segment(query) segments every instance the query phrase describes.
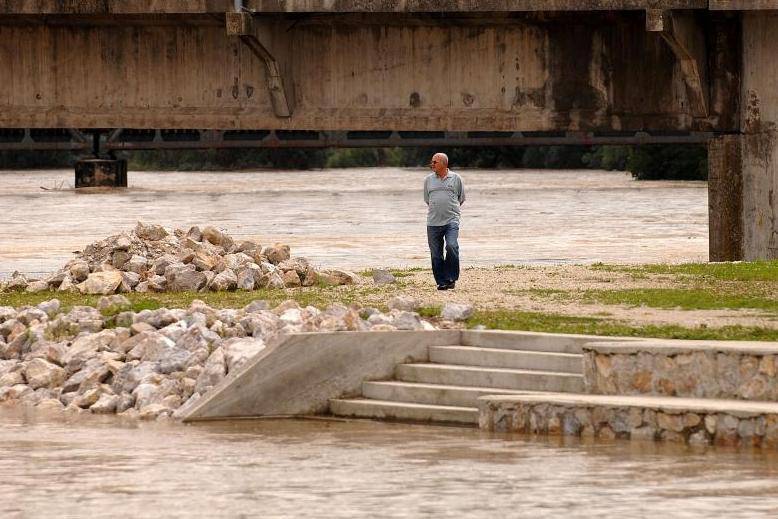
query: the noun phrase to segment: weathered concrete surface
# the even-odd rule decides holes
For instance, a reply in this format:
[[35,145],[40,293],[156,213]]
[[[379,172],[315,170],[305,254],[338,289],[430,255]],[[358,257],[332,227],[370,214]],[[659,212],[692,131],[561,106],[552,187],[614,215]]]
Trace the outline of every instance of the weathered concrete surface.
[[484,430],[531,434],[594,437],[605,439],[622,438],[640,440],[662,440],[700,445],[714,444],[725,445],[762,446],[772,448],[778,447],[778,404],[761,402],[741,402],[725,400],[554,394],[533,394],[535,395],[486,396],[479,399],[479,426]]
[[708,161],[709,171],[708,185],[709,193],[709,257],[711,261],[732,261],[743,260],[743,190],[742,167],[742,137],[737,135],[719,137],[712,140],[709,145]]
[[777,400],[778,394],[778,344],[763,342],[711,341],[684,341],[649,339],[639,342],[616,342],[590,343],[584,346],[584,381],[587,393],[610,395],[651,395],[722,399],[765,400]]
[[327,411],[330,399],[360,394],[362,381],[390,378],[397,363],[427,360],[429,345],[457,344],[460,334],[459,330],[423,332],[365,332],[292,335],[284,342],[261,353],[238,372],[218,385],[192,408],[181,413],[184,421],[238,417],[246,417],[319,414]]
[[739,133],[718,138],[710,144],[710,198],[710,222],[711,226],[710,259],[716,261],[778,259],[778,145],[776,124],[778,120],[778,70],[773,62],[778,49],[775,34],[778,29],[778,13],[749,11],[742,14],[742,85],[739,102],[740,112]]
[[424,14],[342,14],[301,19],[292,15],[268,15],[255,18],[262,43],[274,57],[295,110],[291,117],[278,117],[273,109],[265,64],[236,38],[227,38],[223,17],[192,14],[184,16],[56,16],[45,21],[36,16],[0,15],[0,70],[9,71],[11,80],[0,85],[0,127],[161,128],[465,131],[541,131],[736,130],[737,107],[722,101],[737,98],[737,81],[721,81],[716,78],[738,78],[739,72],[724,50],[709,60],[705,41],[715,41],[712,50],[736,47],[740,26],[725,13],[685,15],[694,37],[688,40],[691,54],[697,57],[701,77],[710,79],[710,114],[699,118],[691,108],[683,71],[671,49],[659,35],[645,32],[645,14],[638,11],[594,11],[586,13],[517,13],[510,15]]
[[743,14],[743,43],[742,130],[744,135],[742,144],[743,166],[743,260],[778,258],[778,178],[778,131],[776,127],[778,120],[778,69],[775,65],[775,57],[778,52],[778,41],[775,37],[778,26],[778,13],[748,13]]
[[188,13],[224,13],[233,9],[234,0],[87,0],[0,0],[0,13],[27,14],[120,14],[153,13],[179,14]]
[[646,340],[639,338],[607,337],[599,336],[517,331],[507,331],[491,330],[485,331],[463,330],[461,344],[465,346],[476,346],[488,348],[514,349],[518,350],[554,353],[580,354],[583,350],[583,346],[592,342],[604,343],[612,341],[622,343]]
[[689,9],[707,9],[709,0],[247,0],[246,7],[259,12],[446,12],[513,11],[557,11],[572,10],[576,11],[597,10]]
[[[675,9],[707,9],[709,0],[245,0],[245,7],[256,12],[443,12],[451,11],[466,12],[592,10]],[[72,13],[76,14],[93,13],[141,13],[145,12],[168,13],[212,12],[221,13],[233,9],[233,0],[5,0],[0,0],[0,12],[23,13]],[[753,9],[746,4],[760,4],[769,8],[776,2],[772,0],[714,0],[718,9]]]

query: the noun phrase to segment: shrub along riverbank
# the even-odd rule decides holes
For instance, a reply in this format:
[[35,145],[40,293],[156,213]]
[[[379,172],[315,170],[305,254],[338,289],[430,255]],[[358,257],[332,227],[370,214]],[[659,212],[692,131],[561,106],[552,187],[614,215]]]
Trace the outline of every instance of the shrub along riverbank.
[[[426,165],[433,152],[440,151],[448,153],[452,164],[459,168],[481,168],[492,169],[515,168],[542,169],[597,169],[630,171],[635,178],[642,180],[672,179],[677,180],[707,180],[707,151],[701,146],[575,146],[519,147],[503,146],[499,147],[385,148],[333,149],[265,149],[140,151],[128,155],[130,170],[228,170],[254,168],[303,169],[365,167],[417,167]],[[72,166],[77,157],[68,152],[0,152],[0,169],[57,168]]]

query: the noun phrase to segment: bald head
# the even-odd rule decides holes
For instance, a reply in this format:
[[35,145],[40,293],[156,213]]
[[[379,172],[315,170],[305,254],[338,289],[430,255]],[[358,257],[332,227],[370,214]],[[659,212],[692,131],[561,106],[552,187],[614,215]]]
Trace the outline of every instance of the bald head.
[[447,155],[443,153],[437,153],[432,156],[431,166],[432,168],[438,176],[443,177],[445,176],[448,169],[449,160]]

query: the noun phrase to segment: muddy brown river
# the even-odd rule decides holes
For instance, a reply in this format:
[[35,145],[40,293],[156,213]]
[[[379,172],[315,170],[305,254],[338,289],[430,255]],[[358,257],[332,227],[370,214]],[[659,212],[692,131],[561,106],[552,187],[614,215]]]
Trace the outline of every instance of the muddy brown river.
[[[73,190],[73,171],[0,171],[0,272],[51,272],[70,258],[71,252],[107,235],[131,229],[138,220],[182,227],[212,223],[239,237],[256,237],[262,242],[280,241],[291,244],[294,255],[306,256],[323,266],[359,269],[382,266],[426,266],[429,262],[421,187],[427,171],[419,169],[379,168],[313,171],[176,172],[129,172],[129,189],[91,192]],[[503,171],[463,170],[468,200],[464,206],[460,240],[463,265],[618,262],[675,262],[707,260],[707,190],[704,182],[636,182],[626,173],[597,171]]]
[[[592,443],[489,434],[470,429],[320,420],[249,421],[192,425],[125,423],[113,417],[54,417],[0,407],[0,518],[115,517],[390,517],[586,517],[749,518],[778,516],[778,455],[769,452],[620,441]],[[239,236],[289,242],[295,254],[308,256],[323,265],[351,267],[427,265],[427,255],[420,187],[425,170],[374,169],[301,172],[176,173],[130,173],[130,189],[75,193],[71,171],[0,172],[0,273],[52,271],[90,241],[131,228],[138,219],[174,226],[213,223]],[[468,189],[461,238],[464,264],[691,261],[707,259],[707,193],[704,183],[638,183],[622,173],[555,171],[461,171]]]
[[758,451],[683,447],[674,445],[623,441],[591,444],[484,433],[471,429],[340,421],[246,421],[185,426],[164,424],[123,424],[114,418],[79,417],[57,418],[0,409],[0,518],[86,517],[91,519],[125,517],[314,517],[318,518],[409,517],[493,518],[498,517],[644,517],[689,518],[712,517],[740,518],[775,517],[778,512],[778,457]]

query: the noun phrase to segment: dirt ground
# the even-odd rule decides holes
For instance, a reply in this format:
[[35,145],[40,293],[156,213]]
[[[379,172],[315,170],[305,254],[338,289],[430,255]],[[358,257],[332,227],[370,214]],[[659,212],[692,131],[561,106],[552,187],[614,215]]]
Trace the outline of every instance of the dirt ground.
[[[447,302],[471,303],[478,309],[514,309],[529,312],[539,312],[581,317],[603,317],[639,325],[665,325],[672,324],[685,327],[707,326],[712,328],[737,325],[778,329],[778,315],[756,309],[726,309],[700,310],[672,309],[592,303],[575,298],[578,291],[595,290],[659,289],[688,288],[689,282],[671,275],[635,275],[628,272],[600,271],[587,266],[562,265],[502,268],[470,268],[463,271],[455,291],[437,291],[430,271],[413,271],[398,279],[402,287],[397,292],[415,297],[425,306],[440,306]],[[375,303],[385,299],[385,295],[375,295]]]

